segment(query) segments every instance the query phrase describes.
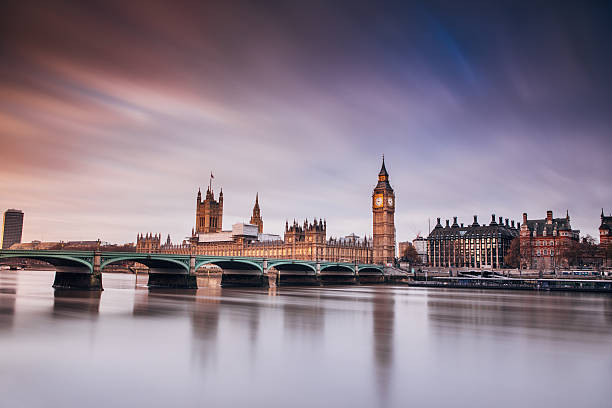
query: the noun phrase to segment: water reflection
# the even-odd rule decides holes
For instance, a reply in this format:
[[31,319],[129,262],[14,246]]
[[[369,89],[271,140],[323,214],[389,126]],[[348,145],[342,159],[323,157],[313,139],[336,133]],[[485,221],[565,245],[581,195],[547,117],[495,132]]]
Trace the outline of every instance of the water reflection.
[[302,337],[316,337],[320,334],[324,327],[324,317],[323,310],[320,305],[321,300],[321,296],[320,292],[304,291],[297,289],[284,290],[283,297],[287,297],[283,303],[283,326],[286,333],[294,333]]
[[391,293],[381,292],[377,292],[373,298],[373,317],[374,355],[376,366],[376,379],[379,397],[382,406],[386,406],[389,393],[389,389],[392,379],[391,375],[393,362],[394,332],[395,315],[394,308],[394,298]]
[[191,328],[193,340],[191,348],[191,358],[204,366],[216,352],[216,346],[218,335],[220,315],[219,314],[221,287],[215,287],[213,288],[199,289],[197,295],[196,301],[191,316]]
[[612,325],[612,296],[608,296],[604,301],[604,312],[605,318],[608,323],[608,324]]
[[191,304],[195,302],[197,291],[189,289],[170,289],[138,288],[135,292],[132,314],[136,317],[169,317],[177,315],[186,315],[191,309]]
[[[149,290],[140,283],[134,288],[134,276],[105,276],[105,292],[53,291],[53,274],[25,272],[19,275],[0,274],[0,384],[12,384],[3,388],[3,406],[51,406],[80,407],[85,399],[92,407],[125,406],[165,407],[170,405],[191,406],[315,407],[324,406],[374,407],[437,406],[513,407],[521,405],[567,407],[608,406],[611,375],[612,297],[592,294],[541,294],[522,292],[417,289],[385,286],[250,289],[205,287],[196,291],[174,290]],[[588,385],[588,394],[559,392],[560,384]],[[71,383],[70,393],[62,391]]]
[[15,273],[3,271],[0,275],[0,331],[10,330],[13,326],[17,289],[16,291],[17,283],[17,277]]
[[191,324],[194,336],[197,339],[208,343],[209,342],[216,339],[219,322],[219,315],[220,297],[222,289],[220,287],[216,288],[198,289],[195,306],[191,316]]
[[0,287],[0,331],[3,331],[11,329],[13,325],[15,311],[16,295],[17,291],[13,288],[8,288]]
[[610,298],[595,296],[591,294],[553,292],[544,293],[488,291],[490,290],[472,291],[438,290],[428,294],[428,312],[430,320],[439,328],[447,330],[464,331],[468,328],[477,332],[496,333],[512,332],[516,329],[529,330],[529,336],[557,339],[571,337],[579,337],[586,331],[612,335],[612,326],[609,312],[593,313],[593,309],[603,307],[604,311],[609,308]]
[[98,291],[54,289],[53,300],[52,317],[56,319],[94,319],[98,317],[102,292]]

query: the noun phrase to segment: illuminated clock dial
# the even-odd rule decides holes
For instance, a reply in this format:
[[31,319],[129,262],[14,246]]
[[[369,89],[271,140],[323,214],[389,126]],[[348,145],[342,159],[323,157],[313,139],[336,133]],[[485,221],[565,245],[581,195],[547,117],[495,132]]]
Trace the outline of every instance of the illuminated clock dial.
[[389,197],[388,199],[388,203],[391,207],[393,204],[393,198]]
[[381,196],[376,196],[375,199],[375,206],[379,207],[382,206],[383,202],[383,197]]

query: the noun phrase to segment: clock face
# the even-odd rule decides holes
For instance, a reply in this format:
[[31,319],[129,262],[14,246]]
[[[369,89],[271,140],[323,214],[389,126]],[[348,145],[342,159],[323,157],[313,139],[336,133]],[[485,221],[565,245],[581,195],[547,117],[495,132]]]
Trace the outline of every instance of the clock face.
[[389,197],[388,199],[388,203],[391,207],[393,204],[393,198]]
[[382,195],[376,195],[374,201],[375,207],[381,207],[383,204],[383,199]]

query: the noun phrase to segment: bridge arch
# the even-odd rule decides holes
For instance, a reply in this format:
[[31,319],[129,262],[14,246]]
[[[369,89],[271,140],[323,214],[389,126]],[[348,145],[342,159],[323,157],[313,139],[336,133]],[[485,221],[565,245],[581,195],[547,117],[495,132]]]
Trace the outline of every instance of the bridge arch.
[[222,269],[221,278],[221,286],[263,286],[266,277],[263,272],[263,265],[255,260],[239,258],[200,258],[196,260],[195,267],[196,271],[201,267],[205,265],[214,265]]
[[352,274],[356,273],[353,265],[345,264],[328,264],[326,265],[321,265],[321,270],[320,268],[321,273],[325,272],[329,273],[334,272],[340,273],[345,272],[343,273],[349,272]]
[[262,265],[254,261],[243,259],[229,258],[227,259],[202,259],[196,260],[195,268],[196,270],[205,265],[209,264],[213,264],[217,266],[223,270],[249,270],[256,269],[259,273],[263,273],[263,269]]
[[382,267],[377,266],[373,265],[359,265],[358,268],[358,272],[361,276],[361,274],[366,274],[370,275],[374,274],[379,275],[384,275],[384,271]]
[[321,265],[320,273],[320,277],[322,284],[352,284],[356,283],[356,276],[354,268],[354,265],[350,264],[334,263],[327,264]]
[[54,266],[57,272],[80,273],[93,273],[93,255],[80,257],[64,253],[55,253],[51,252],[45,253],[41,251],[36,251],[39,253],[30,253],[27,251],[11,251],[11,253],[0,253],[0,259],[27,259],[41,261],[48,263]]
[[181,259],[174,259],[170,257],[158,256],[152,256],[145,254],[130,254],[132,255],[123,254],[116,256],[106,256],[102,261],[100,266],[102,271],[107,266],[114,263],[125,261],[132,261],[137,262],[149,267],[151,273],[168,273],[189,274],[189,265]]
[[[277,260],[275,261],[268,261],[269,273],[268,277],[276,280],[276,285],[321,285],[317,273],[317,267],[315,262],[284,260]],[[269,269],[273,268],[277,272],[275,273]]]
[[300,271],[309,270],[316,274],[317,271],[316,264],[305,262],[286,260],[281,260],[279,261],[268,261],[268,267],[270,268],[274,267],[276,269],[280,271],[285,270]]

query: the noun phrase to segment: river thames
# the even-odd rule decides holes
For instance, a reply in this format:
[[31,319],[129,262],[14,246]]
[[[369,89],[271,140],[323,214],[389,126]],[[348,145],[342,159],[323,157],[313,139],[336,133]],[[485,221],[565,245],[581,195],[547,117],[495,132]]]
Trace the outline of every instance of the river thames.
[[53,271],[0,271],[0,388],[3,407],[201,407],[491,407],[609,407],[612,403],[612,296],[601,294],[549,293],[412,288],[402,286],[281,287],[277,289],[204,287],[196,291],[148,291],[145,276],[139,276],[136,286],[133,275],[105,274],[103,293],[53,291]]

